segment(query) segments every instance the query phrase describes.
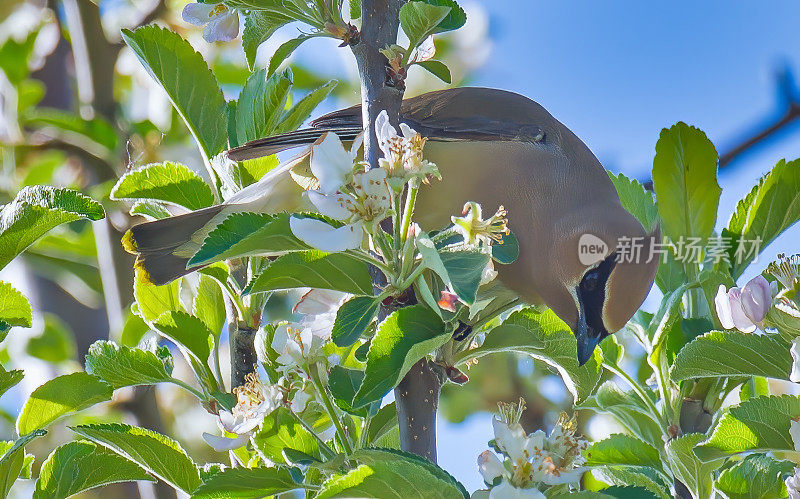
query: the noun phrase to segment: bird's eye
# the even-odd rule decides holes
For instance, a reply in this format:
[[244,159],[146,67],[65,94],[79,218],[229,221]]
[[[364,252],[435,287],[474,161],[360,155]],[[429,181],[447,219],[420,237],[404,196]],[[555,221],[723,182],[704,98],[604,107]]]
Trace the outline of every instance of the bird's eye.
[[599,281],[599,275],[597,271],[593,270],[585,275],[583,279],[583,287],[586,291],[590,291],[594,290],[597,286]]

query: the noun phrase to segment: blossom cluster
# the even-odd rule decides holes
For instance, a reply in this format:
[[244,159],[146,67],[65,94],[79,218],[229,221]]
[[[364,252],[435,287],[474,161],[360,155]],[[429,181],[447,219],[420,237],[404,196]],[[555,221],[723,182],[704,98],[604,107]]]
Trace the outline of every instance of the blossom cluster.
[[[284,375],[277,383],[268,385],[262,382],[256,373],[247,374],[245,385],[233,389],[237,402],[231,410],[221,410],[218,415],[218,425],[223,434],[232,434],[232,437],[204,433],[203,438],[210,446],[219,451],[236,449],[245,445],[253,433],[273,410],[285,404],[295,413],[303,412],[314,395],[312,383],[307,382],[310,365],[326,367],[339,363],[336,354],[326,355],[323,347],[329,343],[337,309],[350,295],[336,291],[313,289],[305,293],[293,309],[294,313],[301,315],[301,320],[282,324],[274,329],[269,339],[267,328],[260,330],[256,338],[257,353],[261,364],[273,364],[274,369]],[[273,359],[267,352],[268,348],[278,356]]]
[[544,498],[543,489],[548,486],[577,483],[586,469],[582,466],[585,462],[582,452],[588,445],[586,440],[575,435],[577,427],[576,420],[562,413],[549,435],[540,430],[528,435],[518,421],[525,407],[523,399],[517,404],[500,404],[499,414],[493,418],[494,439],[493,446],[502,459],[494,452],[488,449],[478,456],[478,468],[489,488],[487,496],[491,499],[515,497],[536,498]]

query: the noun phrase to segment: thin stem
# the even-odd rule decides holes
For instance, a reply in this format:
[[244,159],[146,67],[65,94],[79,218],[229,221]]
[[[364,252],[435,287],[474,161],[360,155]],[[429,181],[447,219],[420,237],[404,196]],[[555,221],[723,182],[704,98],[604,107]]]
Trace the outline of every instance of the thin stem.
[[392,270],[385,264],[377,259],[359,250],[347,250],[345,253],[356,258],[370,265],[372,265],[381,270],[387,278],[392,274]]
[[415,203],[419,189],[419,181],[413,181],[409,188],[405,205],[405,208],[402,220],[402,229],[401,233],[402,241],[406,241],[411,220],[415,206]]
[[215,373],[221,391],[225,392],[225,385],[221,371],[220,361],[219,346],[219,338],[216,338],[215,341],[214,355]]
[[372,417],[368,412],[364,419],[364,422],[358,444],[358,448],[365,448],[368,443],[368,435]]
[[206,399],[205,395],[196,389],[179,379],[175,378],[170,378],[168,381],[183,388],[191,393],[201,401],[207,400]]
[[601,365],[609,371],[618,376],[627,382],[633,390],[651,411],[651,415],[656,420],[661,423],[661,429],[664,434],[666,434],[666,427],[667,425],[663,417],[653,402],[636,382],[626,373],[615,366],[605,363]]
[[338,454],[334,450],[330,448],[327,443],[325,443],[309,425],[299,417],[296,413],[292,412],[292,416],[294,416],[295,420],[307,430],[315,439],[319,445],[323,454],[329,459],[333,458]]
[[319,373],[319,364],[309,365],[308,371],[313,384],[329,416],[336,428],[336,430],[345,449],[345,453],[349,455],[353,453],[352,445],[347,434],[344,429],[331,400],[326,390],[321,381]]

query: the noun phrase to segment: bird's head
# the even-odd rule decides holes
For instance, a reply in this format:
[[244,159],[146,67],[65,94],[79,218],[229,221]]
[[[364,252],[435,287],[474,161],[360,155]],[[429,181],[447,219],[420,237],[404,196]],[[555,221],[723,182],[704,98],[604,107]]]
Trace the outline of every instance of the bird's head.
[[636,219],[617,202],[602,206],[595,206],[570,217],[562,228],[568,235],[552,248],[562,256],[551,261],[557,262],[553,278],[557,280],[559,293],[549,305],[572,329],[576,337],[578,362],[581,366],[590,359],[595,348],[602,339],[623,328],[645,300],[654,281],[660,255],[650,250],[660,239],[660,231],[657,226],[649,235]]

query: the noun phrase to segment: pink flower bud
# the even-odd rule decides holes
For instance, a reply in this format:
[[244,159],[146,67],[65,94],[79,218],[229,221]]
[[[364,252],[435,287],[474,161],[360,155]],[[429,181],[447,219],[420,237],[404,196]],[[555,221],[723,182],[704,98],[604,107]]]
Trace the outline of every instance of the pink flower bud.
[[752,322],[757,323],[762,322],[772,304],[770,283],[760,274],[747,283],[741,291],[741,301],[743,310],[746,315]]
[[438,304],[442,309],[455,313],[456,311],[455,305],[458,301],[458,297],[456,294],[446,291],[442,291]]

